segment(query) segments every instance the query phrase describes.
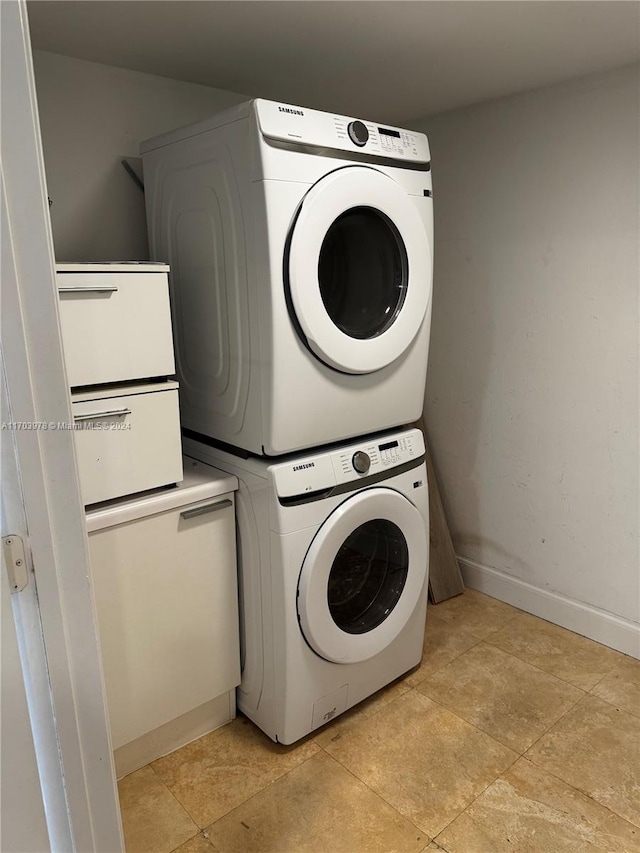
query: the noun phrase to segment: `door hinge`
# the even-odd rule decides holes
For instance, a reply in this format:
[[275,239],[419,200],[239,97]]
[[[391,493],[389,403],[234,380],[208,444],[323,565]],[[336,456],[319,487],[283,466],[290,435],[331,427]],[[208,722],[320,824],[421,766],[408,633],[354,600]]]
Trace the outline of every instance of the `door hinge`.
[[25,554],[23,542],[20,536],[13,534],[2,537],[4,556],[6,563],[10,586],[11,593],[16,593],[21,591],[27,586],[28,580],[28,574]]

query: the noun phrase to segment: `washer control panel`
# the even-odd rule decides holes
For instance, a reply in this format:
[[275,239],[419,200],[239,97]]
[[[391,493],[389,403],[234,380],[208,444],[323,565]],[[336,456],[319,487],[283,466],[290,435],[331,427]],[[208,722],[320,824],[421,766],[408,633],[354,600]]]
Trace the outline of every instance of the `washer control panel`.
[[405,160],[420,163],[430,163],[430,154],[427,138],[424,134],[391,126],[384,126],[354,118],[258,99],[254,103],[260,132],[267,138],[317,147],[369,154],[380,157]]
[[395,435],[381,440],[374,441],[358,448],[355,452],[351,449],[344,451],[340,451],[332,455],[332,460],[338,483],[343,483],[355,479],[354,474],[360,478],[394,468],[423,454],[424,446],[422,435],[417,430]]
[[361,480],[376,474],[389,471],[391,476],[394,469],[423,455],[425,451],[424,440],[421,432],[417,428],[369,440],[324,453],[298,457],[294,460],[275,465],[271,469],[278,497],[291,497],[330,489],[338,485]]

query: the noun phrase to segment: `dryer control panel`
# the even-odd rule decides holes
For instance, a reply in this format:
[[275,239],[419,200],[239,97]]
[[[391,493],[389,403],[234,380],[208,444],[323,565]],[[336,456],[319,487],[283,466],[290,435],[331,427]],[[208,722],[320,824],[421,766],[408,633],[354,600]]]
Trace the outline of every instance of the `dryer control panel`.
[[431,162],[427,137],[422,133],[335,114],[258,99],[254,102],[259,128],[263,135],[269,139],[320,148],[357,152],[361,154],[425,164]]
[[417,428],[370,439],[318,454],[303,456],[271,467],[276,494],[283,499],[328,490],[337,486],[385,473],[423,456],[425,449],[422,433]]

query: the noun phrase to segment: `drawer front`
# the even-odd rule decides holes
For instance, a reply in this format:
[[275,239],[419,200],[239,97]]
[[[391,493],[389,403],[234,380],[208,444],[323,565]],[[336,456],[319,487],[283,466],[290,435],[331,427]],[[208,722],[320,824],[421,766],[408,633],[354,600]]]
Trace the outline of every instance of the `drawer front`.
[[175,371],[167,277],[166,273],[101,273],[97,274],[57,273],[57,279],[63,343],[69,385],[73,387],[173,375]]
[[237,586],[233,492],[89,534],[91,573],[97,611],[113,748],[122,746],[234,688],[240,680]]
[[122,396],[72,403],[75,442],[83,501],[87,505],[181,481],[183,475],[177,389]]

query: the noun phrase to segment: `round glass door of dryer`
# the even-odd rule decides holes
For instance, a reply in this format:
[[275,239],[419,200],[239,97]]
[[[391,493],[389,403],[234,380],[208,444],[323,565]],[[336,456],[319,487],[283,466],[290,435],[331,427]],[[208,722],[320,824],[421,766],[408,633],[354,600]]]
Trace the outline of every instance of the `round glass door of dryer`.
[[318,278],[320,293],[325,310],[333,322],[343,333],[356,340],[366,340],[384,333],[395,322],[406,297],[408,281],[408,267],[406,249],[398,230],[387,216],[372,208],[356,207],[343,212],[329,227],[321,247],[318,265]]
[[312,353],[325,364],[342,372],[356,374],[375,372],[391,364],[408,349],[422,325],[431,297],[431,257],[427,232],[415,200],[391,177],[373,168],[356,166],[337,169],[317,182],[305,196],[289,236],[285,276],[298,331]]
[[399,493],[387,488],[373,488],[358,493],[341,504],[326,520],[317,532],[306,555],[300,574],[297,597],[299,622],[306,641],[317,654],[330,661],[348,663],[366,660],[380,652],[393,642],[408,622],[421,596],[426,594],[427,546],[426,524],[422,515],[410,501]]

